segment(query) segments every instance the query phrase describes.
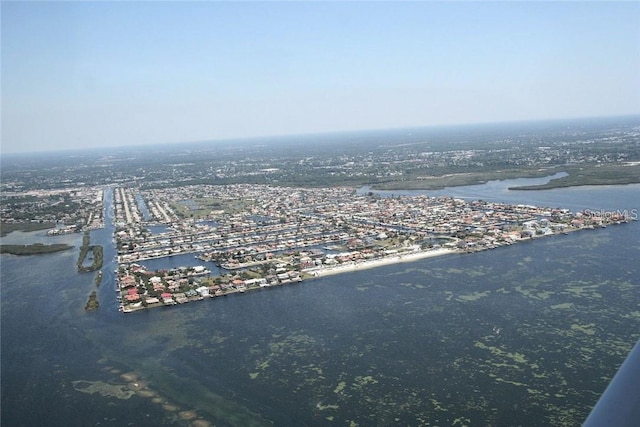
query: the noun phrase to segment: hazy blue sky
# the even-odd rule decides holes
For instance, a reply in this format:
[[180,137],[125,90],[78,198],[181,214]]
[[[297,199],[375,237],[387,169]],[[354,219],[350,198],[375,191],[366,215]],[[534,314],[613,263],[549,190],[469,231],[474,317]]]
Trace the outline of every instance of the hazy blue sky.
[[640,114],[640,2],[610,3],[577,2],[457,3],[421,2],[399,3],[328,2],[240,3],[212,2],[2,2],[2,152],[14,152],[63,148],[158,143],[256,136],[446,124],[629,114]]

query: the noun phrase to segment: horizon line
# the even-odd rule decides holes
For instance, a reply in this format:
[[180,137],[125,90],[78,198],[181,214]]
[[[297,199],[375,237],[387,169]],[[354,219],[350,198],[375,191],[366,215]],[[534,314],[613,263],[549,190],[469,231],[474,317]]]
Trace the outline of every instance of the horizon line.
[[156,142],[135,144],[107,145],[92,147],[83,147],[35,150],[29,151],[13,151],[5,152],[0,142],[0,157],[7,155],[38,155],[69,152],[107,151],[112,150],[147,148],[162,146],[170,146],[194,144],[240,143],[263,139],[270,139],[321,136],[335,136],[343,134],[355,134],[371,132],[387,132],[391,131],[439,129],[481,126],[491,126],[556,122],[635,118],[640,119],[640,113],[634,113],[614,115],[592,116],[534,119],[528,119],[497,121],[472,122],[449,124],[413,125],[398,127],[393,127],[324,131],[296,133],[274,134],[255,136],[218,138],[197,140]]

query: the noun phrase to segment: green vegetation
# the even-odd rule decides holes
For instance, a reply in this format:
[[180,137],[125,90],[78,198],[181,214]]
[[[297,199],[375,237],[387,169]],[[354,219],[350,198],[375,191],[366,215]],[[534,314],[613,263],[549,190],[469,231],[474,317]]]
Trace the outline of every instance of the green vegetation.
[[52,222],[20,222],[18,223],[0,223],[0,237],[4,237],[14,231],[21,231],[26,232],[35,231],[53,228],[56,225]]
[[206,218],[213,212],[218,211],[224,211],[225,214],[231,215],[246,212],[253,202],[248,200],[236,199],[226,199],[206,197],[201,197],[191,200],[185,200],[171,204],[171,207],[177,215],[183,218],[195,218],[199,219]]
[[[79,272],[88,272],[97,270],[101,268],[103,263],[103,247],[100,245],[90,245],[90,235],[88,231],[86,231],[83,237],[83,243],[80,249],[79,257],[77,263],[77,267]],[[93,255],[93,262],[91,266],[87,267],[83,265],[85,260],[90,250]]]
[[34,243],[36,244],[24,245],[0,245],[0,253],[3,253],[17,255],[37,255],[57,252],[67,250],[73,248],[73,246],[65,244],[59,244],[45,245],[41,243]]
[[548,176],[558,172],[567,172],[568,176],[552,179],[548,183],[537,185],[509,187],[510,190],[541,190],[565,187],[589,185],[614,185],[640,183],[640,164],[625,164],[582,164],[578,166],[556,166],[552,168],[515,168],[500,170],[489,170],[464,173],[453,173],[436,176],[430,176],[412,177],[376,184],[371,187],[380,190],[436,190],[448,187],[482,184],[492,180],[501,180],[521,178],[536,178]]
[[126,385],[118,384],[111,384],[101,381],[94,381],[79,380],[75,381],[72,381],[73,389],[81,393],[92,394],[96,393],[102,396],[109,397],[113,397],[125,400],[130,398],[136,394],[135,391],[129,389]]
[[99,303],[97,299],[97,295],[96,291],[93,291],[90,295],[86,305],[85,308],[86,311],[91,311],[95,310],[99,307]]
[[640,164],[608,164],[602,165],[598,164],[596,165],[583,165],[579,167],[574,167],[567,170],[570,175],[560,178],[554,179],[545,184],[528,186],[511,187],[510,190],[542,190],[565,187],[591,185],[615,185],[636,183],[640,182]]
[[558,171],[551,168],[542,169],[538,168],[514,168],[503,170],[493,170],[444,174],[437,176],[423,176],[391,181],[373,185],[372,188],[379,190],[436,190],[450,187],[483,184],[492,180],[501,180],[521,178],[534,178],[552,175]]

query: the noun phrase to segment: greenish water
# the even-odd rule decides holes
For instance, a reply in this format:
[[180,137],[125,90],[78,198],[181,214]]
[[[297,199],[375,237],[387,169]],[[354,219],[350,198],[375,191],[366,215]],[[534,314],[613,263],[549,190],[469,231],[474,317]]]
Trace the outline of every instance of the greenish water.
[[[109,266],[98,292],[100,310],[88,314],[82,309],[93,286],[94,273],[79,274],[74,269],[76,254],[72,251],[40,257],[2,257],[2,425],[193,425],[206,421],[220,425],[383,425],[580,425],[640,335],[640,268],[637,262],[640,246],[640,226],[636,223],[548,238],[473,254],[447,256],[318,279],[304,283],[128,314],[118,313],[111,282],[113,266]],[[109,241],[108,229],[92,234],[92,242]],[[619,206],[630,198],[624,191],[607,202]],[[113,250],[105,245],[105,260],[113,258]],[[587,203],[598,199],[593,191]]]

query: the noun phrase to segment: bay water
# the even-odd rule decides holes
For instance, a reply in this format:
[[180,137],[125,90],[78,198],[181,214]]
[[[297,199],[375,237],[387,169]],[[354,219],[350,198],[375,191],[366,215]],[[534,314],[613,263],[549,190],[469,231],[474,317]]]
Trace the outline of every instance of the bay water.
[[[113,212],[107,191],[107,228],[91,232],[92,243],[105,245],[102,285],[96,289],[94,273],[78,273],[75,266],[82,235],[46,237],[43,232],[11,233],[2,243],[67,242],[77,249],[49,255],[22,257],[3,254],[0,260],[2,426],[24,426],[293,425],[480,425],[580,425],[640,335],[640,226],[638,222],[534,240],[479,253],[451,255],[322,278],[291,285],[126,314],[119,313],[114,284]],[[598,211],[638,209],[640,185],[571,188],[540,191],[509,191],[508,186],[532,183],[536,180],[511,180],[414,194],[440,195]],[[83,309],[91,291],[97,290],[100,308],[92,313]]]

